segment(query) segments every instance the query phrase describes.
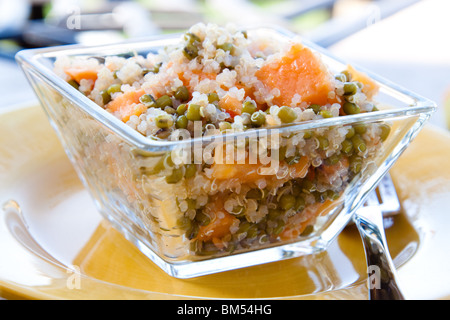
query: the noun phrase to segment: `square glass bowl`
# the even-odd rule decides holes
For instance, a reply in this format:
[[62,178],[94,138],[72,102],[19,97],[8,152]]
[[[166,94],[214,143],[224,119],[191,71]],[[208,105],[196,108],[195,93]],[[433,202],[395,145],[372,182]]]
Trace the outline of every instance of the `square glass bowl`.
[[[69,158],[102,215],[156,264],[170,275],[179,278],[188,278],[295,257],[325,250],[350,220],[353,214],[417,134],[435,110],[434,103],[364,70],[381,88],[375,99],[379,105],[379,111],[303,122],[269,129],[250,130],[245,132],[175,141],[156,140],[145,137],[96,104],[52,72],[54,60],[60,56],[85,56],[104,57],[114,55],[126,55],[132,52],[143,55],[180,42],[180,34],[145,40],[92,47],[68,46],[20,51],[16,57],[38,97]],[[275,165],[276,178],[270,184],[264,179],[251,186],[245,181],[218,180],[212,175],[210,160],[204,154],[214,155],[242,150],[248,150],[251,146],[271,157],[265,168]],[[314,44],[302,43],[320,54],[332,72],[338,73],[347,68],[345,64]],[[274,28],[256,28],[248,30],[287,41],[296,36],[287,31]],[[353,142],[353,150],[347,154],[344,140],[351,141],[349,132],[355,132],[365,147],[358,149],[358,142]],[[240,176],[248,174],[248,166],[226,163],[227,170],[241,170]],[[291,165],[299,166],[299,174],[293,176],[285,168]],[[305,158],[309,161],[306,172],[301,164]],[[322,165],[334,168],[331,174]],[[323,138],[327,138],[328,145],[323,145]],[[193,164],[187,164],[186,156]]]

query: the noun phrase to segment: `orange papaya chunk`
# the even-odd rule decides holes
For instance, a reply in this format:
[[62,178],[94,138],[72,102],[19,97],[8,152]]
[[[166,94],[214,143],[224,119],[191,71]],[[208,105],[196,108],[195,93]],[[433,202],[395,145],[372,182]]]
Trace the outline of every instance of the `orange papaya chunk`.
[[367,75],[364,73],[357,70],[350,65],[347,66],[347,71],[351,74],[352,80],[353,81],[357,81],[363,84],[363,87],[362,92],[366,95],[368,99],[372,99],[378,92],[379,88],[378,84]]
[[88,80],[92,80],[94,83],[97,79],[97,70],[90,69],[79,67],[70,67],[65,70],[65,73],[73,79],[78,83],[83,79]]
[[140,90],[136,91],[131,91],[123,93],[107,104],[106,109],[120,118],[123,122],[127,122],[132,115],[138,116],[141,114],[147,109],[144,105],[140,103],[139,98],[144,94],[145,94],[144,90]]
[[200,226],[198,232],[197,239],[204,241],[208,241],[212,239],[219,239],[229,234],[230,232],[230,227],[237,222],[237,218],[225,211],[222,200],[216,197],[215,201],[208,206],[209,211],[208,215],[209,215],[211,219],[210,223],[204,226]]
[[241,115],[242,111],[242,102],[237,99],[237,98],[227,95],[225,95],[219,102],[219,107],[229,113],[232,118],[237,115]]
[[268,90],[277,89],[280,91],[280,95],[272,100],[272,103],[280,106],[285,105],[290,106],[294,95],[297,94],[301,96],[301,100],[313,104],[323,105],[330,102],[335,102],[328,98],[329,92],[334,90],[332,79],[327,69],[318,56],[309,49],[298,43],[292,45],[289,51],[282,57],[269,62],[256,72],[257,78],[265,85]]
[[289,240],[297,238],[301,235],[308,225],[312,225],[317,217],[326,215],[340,203],[335,201],[327,200],[322,203],[318,203],[310,205],[309,208],[305,209],[302,213],[294,215],[289,218],[285,228],[280,235],[280,239],[285,240]]

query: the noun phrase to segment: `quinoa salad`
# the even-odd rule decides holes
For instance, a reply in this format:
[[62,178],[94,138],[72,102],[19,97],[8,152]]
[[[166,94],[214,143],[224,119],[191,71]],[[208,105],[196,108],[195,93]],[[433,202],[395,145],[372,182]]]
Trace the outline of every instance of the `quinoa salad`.
[[[55,72],[76,89],[131,128],[149,139],[157,141],[176,141],[199,137],[221,137],[263,129],[284,128],[300,122],[349,116],[378,110],[374,98],[378,91],[378,85],[367,76],[350,66],[336,73],[331,72],[318,54],[302,44],[300,39],[280,40],[229,25],[225,27],[200,23],[193,26],[180,37],[179,44],[142,55],[136,54],[99,57],[58,57],[54,65]],[[157,157],[142,150],[129,150],[136,164],[131,173],[127,173],[139,187],[147,202],[141,207],[154,235],[166,232],[171,234],[172,245],[196,258],[236,253],[268,246],[297,241],[314,233],[320,228],[320,219],[325,217],[339,204],[342,194],[352,180],[374,162],[391,130],[388,124],[380,122],[322,127],[309,130],[281,131],[276,140],[257,140],[258,148],[253,149],[248,139],[239,145],[243,152],[231,152],[224,140],[219,140],[221,148],[210,148],[206,158],[204,146],[200,158],[191,154],[178,157],[171,151]],[[260,160],[263,152],[277,162],[275,167]],[[134,191],[123,188],[130,198]],[[231,140],[235,151],[239,142]],[[168,249],[174,258],[179,255]]]

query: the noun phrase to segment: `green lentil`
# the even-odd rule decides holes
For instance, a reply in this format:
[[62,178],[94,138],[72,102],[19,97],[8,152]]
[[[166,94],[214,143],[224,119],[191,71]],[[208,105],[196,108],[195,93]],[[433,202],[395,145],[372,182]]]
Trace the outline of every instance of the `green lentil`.
[[260,112],[256,112],[251,115],[251,122],[253,126],[259,127],[265,124],[266,120],[266,118],[263,112],[261,110]]
[[345,102],[343,106],[343,108],[344,112],[348,115],[356,114],[360,113],[360,107],[354,103],[350,102]]
[[333,116],[330,111],[326,110],[321,110],[320,112],[319,110],[319,115],[320,115],[324,118],[332,118]]
[[162,96],[156,100],[156,106],[159,108],[163,109],[168,106],[172,106],[173,104],[172,100],[168,95],[164,95]]
[[247,231],[247,238],[255,238],[258,234],[258,229],[256,225],[252,225]]
[[327,198],[333,200],[337,200],[339,198],[339,194],[336,192],[332,190],[328,190],[326,191],[327,197]]
[[196,121],[201,120],[200,107],[202,106],[195,104],[190,104],[187,110],[186,115],[187,119],[192,121]]
[[185,32],[184,38],[188,43],[192,44],[196,44],[201,43],[201,39],[196,35],[192,33],[188,32],[186,34]]
[[300,196],[296,198],[295,207],[294,207],[297,212],[301,211],[305,208],[306,204],[306,203],[303,197]]
[[342,152],[344,152],[346,154],[350,154],[353,150],[353,143],[349,140],[347,139],[342,142]]
[[171,127],[173,124],[173,118],[169,115],[157,115],[159,116],[155,117],[155,122],[157,126],[158,127],[164,129]]
[[250,114],[252,114],[257,111],[257,107],[255,103],[251,101],[245,101],[243,105],[242,112]]
[[357,134],[355,134],[351,139],[353,146],[355,150],[358,150],[358,152],[365,152],[367,148],[365,143],[361,136]]
[[325,202],[326,198],[326,193],[320,192],[314,192],[314,195],[316,202],[320,202],[321,203]]
[[184,113],[185,113],[187,109],[187,105],[185,104],[181,104],[177,107],[176,111],[178,115],[184,115]]
[[76,83],[76,81],[72,79],[73,80],[69,80],[68,83],[73,87],[78,90],[79,89],[79,85],[77,81]]
[[305,131],[303,135],[303,138],[307,140],[307,139],[311,139],[313,135],[311,131]]
[[257,188],[253,189],[251,189],[247,192],[246,197],[246,198],[250,199],[254,199],[259,200],[263,198],[264,194],[262,190]]
[[297,196],[301,193],[301,189],[300,185],[294,182],[294,184],[292,186],[292,194],[295,196]]
[[350,82],[352,79],[352,75],[346,70],[344,71],[342,71],[341,74],[343,74],[345,77],[345,82]]
[[268,217],[270,220],[274,220],[280,216],[283,212],[282,210],[276,209],[269,209],[268,216]]
[[184,230],[189,229],[192,225],[192,221],[187,217],[183,215],[181,218],[177,219],[176,224],[178,227]]
[[284,221],[280,219],[280,221],[279,219],[277,225],[273,230],[273,234],[275,235],[279,235],[284,229],[285,225]]
[[207,225],[211,222],[211,218],[207,215],[200,211],[199,213],[198,211],[195,217],[195,220],[198,221],[201,226],[205,226]]
[[112,84],[112,85],[108,87],[107,92],[108,94],[112,95],[113,93],[122,92],[121,88],[121,84]]
[[[191,227],[187,230],[186,235],[186,237],[190,240],[194,239],[197,235],[199,230],[199,228],[198,224],[192,223],[191,222]],[[196,240],[195,243],[196,244],[190,244],[193,246],[199,245],[198,244]]]
[[344,88],[344,95],[353,95],[357,93],[358,88],[357,84],[356,84],[352,82],[346,82],[344,85],[343,90]]
[[220,100],[218,94],[214,92],[207,94],[208,100],[208,102],[212,104],[219,101]]
[[306,179],[304,179],[302,183],[302,191],[308,194],[309,194],[315,191],[316,189],[316,188],[312,182]]
[[185,200],[188,206],[188,209],[196,209],[196,200],[194,199],[190,199],[188,198]]
[[239,226],[237,233],[243,233],[248,231],[251,226],[251,222],[250,224],[248,221],[244,221],[240,223]]
[[355,129],[352,127],[347,128],[349,129],[346,135],[347,140],[348,139],[352,138],[355,134]]
[[278,151],[278,160],[281,161],[285,160],[286,156],[287,147],[285,146],[280,146],[279,150]]
[[297,116],[294,110],[287,106],[282,106],[284,107],[281,107],[278,113],[278,116],[283,123],[290,123],[296,120]]
[[329,146],[329,141],[326,137],[320,136],[317,137],[319,144],[319,148],[322,150],[327,150]]
[[336,153],[332,155],[325,160],[328,165],[334,165],[338,163],[341,158],[341,155]]
[[308,227],[307,225],[301,234],[301,236],[307,236],[311,234],[314,230],[314,229],[313,225],[308,225]]
[[155,74],[159,73],[160,69],[161,65],[162,67],[162,62],[161,62],[157,64],[156,64],[151,71],[152,72]]
[[355,133],[360,134],[364,134],[367,130],[367,126],[364,124],[357,124],[353,126],[353,127],[355,131]]
[[316,115],[317,114],[320,112],[320,105],[316,104],[311,104],[308,108],[308,109],[312,109]]
[[175,124],[177,129],[186,129],[188,125],[188,120],[186,116],[184,115],[180,115],[176,120]]
[[233,44],[231,43],[225,43],[217,46],[218,49],[222,49],[223,51],[228,52],[231,54],[234,54],[235,48]]
[[139,101],[143,104],[148,108],[152,107],[156,107],[156,101],[152,95],[148,94],[143,94],[139,99]]
[[194,176],[197,172],[197,168],[195,164],[187,164],[185,170],[185,178],[190,178]]
[[166,177],[165,179],[168,184],[174,184],[180,182],[183,177],[183,168],[181,167],[179,168],[175,168],[173,169],[171,174],[167,176]]
[[280,199],[280,201],[279,206],[284,210],[288,210],[294,207],[296,202],[296,198],[291,194],[283,194]]
[[108,94],[107,90],[103,90],[100,92],[101,98],[102,96],[102,101],[104,105],[108,104],[111,100],[111,98],[110,94]]
[[243,206],[237,206],[235,207],[234,207],[232,211],[234,215],[237,215],[235,216],[240,217],[244,215],[245,211],[245,207]]
[[183,52],[184,56],[188,59],[191,60],[197,57],[198,55],[198,49],[195,45],[191,44],[188,44],[184,47]]
[[352,172],[356,174],[360,172],[362,168],[362,158],[358,156],[353,156],[355,157],[351,157],[350,162],[350,163],[349,167]]
[[172,107],[170,106],[168,106],[164,108],[164,111],[169,114],[173,115],[176,114],[176,110]]
[[229,253],[233,253],[236,249],[237,247],[235,243],[233,242],[229,242],[227,248],[226,246],[225,251]]
[[188,89],[184,86],[178,87],[174,94],[174,97],[179,100],[181,101],[185,101],[189,100],[190,95]]
[[388,138],[389,134],[390,134],[391,128],[390,126],[386,124],[384,124],[380,125],[381,132],[380,137],[380,138],[383,142],[384,141]]
[[335,78],[335,79],[340,81],[342,82],[346,82],[346,80],[347,80],[345,75],[341,73],[341,74],[336,75]]

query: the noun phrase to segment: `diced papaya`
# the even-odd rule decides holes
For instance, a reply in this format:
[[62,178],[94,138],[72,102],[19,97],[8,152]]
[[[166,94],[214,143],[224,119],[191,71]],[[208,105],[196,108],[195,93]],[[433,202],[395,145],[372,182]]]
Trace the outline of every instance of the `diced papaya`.
[[219,101],[219,107],[229,113],[232,118],[233,118],[237,115],[241,115],[242,111],[242,102],[237,99],[237,98],[226,95]]
[[197,238],[202,241],[208,241],[212,239],[219,239],[229,234],[230,232],[230,228],[233,224],[237,223],[237,218],[225,211],[223,204],[220,198],[216,198],[214,202],[209,205],[209,214],[211,219],[210,223],[204,226],[200,226],[198,231]]
[[329,98],[329,93],[334,90],[334,87],[331,76],[318,56],[309,49],[298,43],[292,45],[287,54],[279,59],[269,62],[256,72],[256,76],[266,87],[270,91],[275,88],[280,91],[280,95],[272,100],[272,103],[281,106],[286,105],[290,105],[295,94],[301,95],[301,100],[309,103],[323,105],[330,102],[330,103],[335,101]]
[[144,112],[147,108],[142,104],[140,103],[139,98],[146,92],[143,90],[139,90],[137,91],[132,91],[126,92],[120,95],[114,99],[106,105],[106,109],[120,118],[123,122],[127,122],[132,115],[138,116]]
[[304,156],[300,158],[299,162],[290,166],[291,172],[291,177],[294,178],[303,178],[307,175],[309,167],[309,161],[308,157]]
[[[199,82],[206,79],[215,80],[217,75],[214,73],[206,73],[200,70],[191,70],[192,74],[198,76],[198,82]],[[189,90],[190,91],[194,91],[194,88],[190,85],[191,77],[190,77],[184,73],[179,73],[178,76],[179,78],[183,83]]]
[[127,122],[130,118],[131,116],[136,115],[134,116],[139,116],[147,110],[147,108],[145,105],[141,104],[135,104],[129,108],[128,109],[125,113],[122,113],[122,118],[121,118],[123,122]]
[[324,216],[327,214],[336,207],[339,203],[338,201],[334,201],[329,199],[327,200],[326,200],[322,203],[319,204],[315,212],[315,217]]
[[[272,178],[276,177],[277,167],[271,164],[267,165],[259,164],[252,164],[246,163],[242,164],[234,163],[235,164],[219,163],[215,162],[211,167],[212,171],[212,176],[214,179],[223,180],[238,178],[241,183],[255,182],[262,178]],[[309,161],[307,157],[302,157],[298,163],[289,166],[290,170],[290,176],[293,178],[304,178],[308,172],[309,166]]]
[[350,65],[347,66],[347,71],[351,74],[352,80],[353,81],[357,81],[363,84],[362,92],[366,95],[368,99],[370,99],[378,93],[379,87],[375,81],[371,79],[368,75],[355,69]]
[[93,80],[94,83],[97,79],[97,70],[84,68],[82,67],[71,67],[66,69],[65,68],[65,73],[73,79],[79,83],[82,79],[89,80]]
[[253,182],[264,177],[264,176],[260,175],[258,171],[262,166],[261,164],[225,164],[215,163],[211,166],[212,172],[212,176],[214,179],[223,180],[231,179],[235,178],[239,178],[239,181],[243,183],[246,182]]
[[315,219],[320,216],[324,216],[332,210],[337,206],[338,202],[330,200],[326,200],[325,202],[321,203],[314,204],[308,207],[302,212],[293,216],[291,216],[286,224],[286,228],[281,232],[280,237],[281,240],[287,240],[294,239],[300,236],[307,226],[313,224]]
[[308,170],[308,172],[306,176],[306,179],[310,181],[314,181],[316,174],[316,172],[315,167],[310,167]]
[[[239,89],[243,89],[245,92],[245,97],[247,97],[254,101],[256,100],[254,93],[254,89],[250,87],[248,87],[242,84],[238,83],[237,82],[235,86]],[[257,104],[257,109],[265,111],[267,107],[267,105],[261,105]]]

